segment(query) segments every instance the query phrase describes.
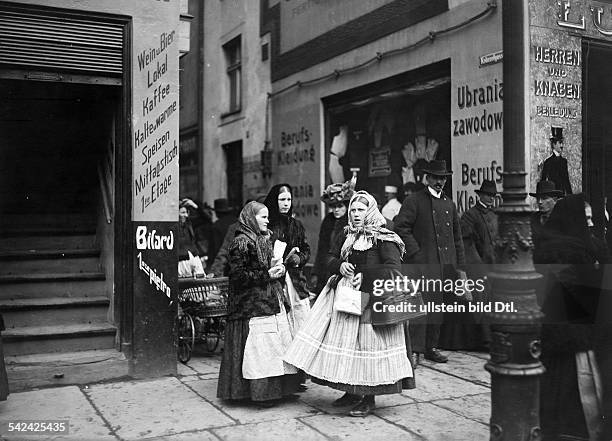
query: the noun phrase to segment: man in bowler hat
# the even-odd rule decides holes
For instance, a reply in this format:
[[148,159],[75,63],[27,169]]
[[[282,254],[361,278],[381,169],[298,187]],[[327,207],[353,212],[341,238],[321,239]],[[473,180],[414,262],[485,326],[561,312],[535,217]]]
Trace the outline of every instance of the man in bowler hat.
[[564,141],[562,128],[558,127],[552,127],[552,134],[550,138],[551,148],[552,151],[551,156],[544,161],[541,176],[541,181],[548,180],[554,182],[557,190],[561,191],[562,195],[568,195],[573,193],[569,179],[567,159],[562,156],[563,154]]
[[[457,265],[464,265],[465,257],[458,213],[454,203],[443,192],[447,179],[452,173],[446,166],[446,160],[432,160],[424,169],[427,187],[404,200],[400,211],[395,220],[395,230],[407,246],[403,262],[409,265],[405,270],[411,278],[423,276],[427,279],[436,280],[454,279],[458,276]],[[424,353],[426,359],[441,363],[447,362],[448,358],[437,349],[441,326],[443,319],[443,313],[433,312],[410,323],[410,332],[412,339],[414,352]],[[424,299],[441,305],[444,301],[443,292],[435,292],[423,291]],[[420,268],[419,274],[410,274],[413,268]]]

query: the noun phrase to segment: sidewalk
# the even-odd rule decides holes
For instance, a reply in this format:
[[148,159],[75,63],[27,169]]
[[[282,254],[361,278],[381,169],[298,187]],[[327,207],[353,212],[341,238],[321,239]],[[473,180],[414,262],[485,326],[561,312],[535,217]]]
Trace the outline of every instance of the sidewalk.
[[[308,381],[308,390],[299,399],[268,409],[226,403],[216,399],[216,388],[220,359],[218,355],[211,357],[199,356],[192,359],[187,366],[179,364],[178,376],[151,380],[118,382],[85,386],[66,386],[11,394],[7,402],[0,403],[0,440],[152,440],[185,441],[228,440],[336,440],[340,439],[363,440],[429,440],[476,441],[489,439],[488,421],[490,416],[490,376],[483,368],[487,354],[451,352],[448,364],[423,363],[416,371],[418,388],[397,395],[377,396],[377,408],[374,414],[362,419],[345,416],[347,409],[332,408],[329,404],[342,393]],[[70,433],[64,436],[30,435],[26,436],[6,435],[6,422],[14,420],[70,420]]]

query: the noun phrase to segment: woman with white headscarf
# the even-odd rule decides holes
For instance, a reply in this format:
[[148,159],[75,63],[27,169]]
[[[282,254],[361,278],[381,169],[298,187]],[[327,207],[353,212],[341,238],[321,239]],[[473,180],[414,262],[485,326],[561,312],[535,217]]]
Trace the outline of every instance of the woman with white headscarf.
[[[407,355],[403,324],[375,327],[371,323],[372,305],[376,298],[372,294],[375,280],[392,279],[392,270],[399,270],[404,247],[402,240],[393,232],[385,228],[386,221],[378,209],[376,201],[368,192],[360,191],[353,195],[349,204],[349,224],[339,237],[328,258],[328,266],[334,275],[320,294],[307,321],[299,331],[284,358],[289,363],[306,372],[315,381],[345,392],[344,396],[332,403],[335,407],[356,405],[350,412],[351,416],[363,417],[371,413],[375,406],[374,395],[401,393],[402,387],[414,388],[413,371]],[[344,281],[349,281],[355,289],[361,292],[362,302],[362,315],[351,315],[336,309],[333,304],[339,284]]]

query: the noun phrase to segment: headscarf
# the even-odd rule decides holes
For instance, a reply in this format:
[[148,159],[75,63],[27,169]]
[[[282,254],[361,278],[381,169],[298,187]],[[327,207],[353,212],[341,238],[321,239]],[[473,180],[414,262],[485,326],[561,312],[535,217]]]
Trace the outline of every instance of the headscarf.
[[[346,238],[341,250],[341,255],[342,259],[347,259],[353,249],[363,251],[371,248],[376,241],[387,241],[396,243],[400,250],[400,254],[403,256],[405,249],[405,245],[399,236],[391,230],[385,228],[386,220],[379,210],[375,198],[367,192],[362,190],[355,193],[350,200],[348,211],[348,224],[345,228]],[[359,199],[365,199],[367,202],[367,209],[364,218],[363,224],[360,228],[354,226],[351,218],[350,211],[352,204]]]
[[272,249],[270,241],[270,232],[263,233],[260,229],[256,217],[257,213],[266,206],[256,201],[252,201],[245,205],[245,206],[240,213],[238,221],[239,223],[237,230],[236,235],[242,234],[255,243],[259,261],[267,267],[271,266],[270,265],[272,254]]
[[[281,240],[287,240],[287,237],[291,238],[297,237],[299,233],[299,228],[296,222],[292,222],[293,208],[295,202],[293,199],[293,191],[292,186],[286,183],[282,183],[273,186],[270,190],[264,202],[269,211],[269,224],[270,228],[274,228],[279,227],[281,234]],[[287,187],[292,197],[292,203],[289,211],[285,214],[281,214],[279,208],[278,196],[279,196],[281,187]],[[286,237],[282,237],[283,232],[286,236]]]

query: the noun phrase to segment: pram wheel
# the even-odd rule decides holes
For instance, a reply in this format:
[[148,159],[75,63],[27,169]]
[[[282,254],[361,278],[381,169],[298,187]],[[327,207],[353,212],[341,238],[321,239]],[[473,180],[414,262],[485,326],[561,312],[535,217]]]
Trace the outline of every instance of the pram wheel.
[[178,347],[177,354],[179,361],[185,364],[190,360],[194,348],[195,340],[195,328],[193,320],[190,314],[184,313],[179,317],[178,328]]

